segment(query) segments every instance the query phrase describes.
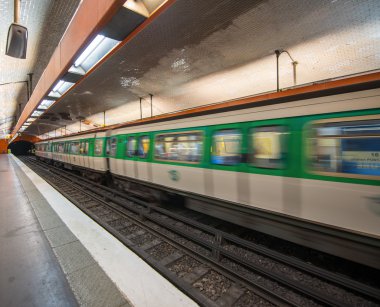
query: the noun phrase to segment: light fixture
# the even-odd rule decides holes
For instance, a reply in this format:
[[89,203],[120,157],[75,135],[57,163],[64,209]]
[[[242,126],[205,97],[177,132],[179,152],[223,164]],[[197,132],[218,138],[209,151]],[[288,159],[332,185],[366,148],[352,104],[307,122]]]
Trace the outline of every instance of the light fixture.
[[35,118],[31,118],[30,116],[29,120],[28,118],[26,122],[31,123],[37,119]]
[[95,38],[88,46],[79,57],[75,62],[74,65],[76,67],[80,66],[87,57],[97,48],[100,43],[104,40],[105,36],[101,35],[97,35]]
[[38,117],[43,114],[43,111],[39,111],[35,110],[32,114],[31,116],[34,117]]
[[60,97],[69,89],[76,83],[68,82],[70,81],[59,80],[52,90],[47,96],[59,98]]
[[55,86],[53,89],[53,92],[57,92],[60,87],[64,84],[64,81],[63,80],[59,80],[59,81]]
[[103,35],[99,34],[92,41],[86,48],[79,56],[75,61],[73,65],[70,67],[69,72],[82,75],[86,74],[87,72],[107,54],[118,44],[120,43],[120,41],[107,37]]
[[46,110],[47,109],[55,102],[55,100],[45,99],[44,100],[43,99],[37,108],[38,109]]

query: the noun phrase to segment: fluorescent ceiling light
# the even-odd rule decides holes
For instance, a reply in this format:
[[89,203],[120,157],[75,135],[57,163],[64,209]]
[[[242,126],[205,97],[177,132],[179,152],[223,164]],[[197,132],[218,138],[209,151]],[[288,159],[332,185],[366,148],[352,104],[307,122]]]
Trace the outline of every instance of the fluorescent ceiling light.
[[33,117],[37,117],[43,114],[43,111],[34,111],[31,116]]
[[53,92],[57,92],[60,87],[64,84],[64,81],[62,80],[60,80],[55,86],[53,89]]
[[80,66],[87,57],[97,48],[100,43],[104,40],[105,36],[101,35],[97,35],[95,38],[82,53],[76,61],[75,60],[74,66],[76,67]]
[[29,120],[28,118],[26,122],[29,122],[30,123],[36,120],[36,118],[29,118]]
[[61,94],[58,92],[51,91],[48,95],[48,96],[52,97],[56,97],[57,98],[61,97]]
[[120,43],[119,41],[106,37],[102,35],[97,35],[94,39],[82,53],[70,68],[69,71],[70,72],[82,75],[86,74],[91,68],[113,49],[116,45]]
[[38,109],[42,109],[46,110],[47,109],[56,101],[53,100],[45,99],[43,100],[42,100],[38,107]]
[[69,89],[74,85],[74,83],[62,80],[60,80],[55,86],[48,96],[55,97],[59,98],[60,97]]

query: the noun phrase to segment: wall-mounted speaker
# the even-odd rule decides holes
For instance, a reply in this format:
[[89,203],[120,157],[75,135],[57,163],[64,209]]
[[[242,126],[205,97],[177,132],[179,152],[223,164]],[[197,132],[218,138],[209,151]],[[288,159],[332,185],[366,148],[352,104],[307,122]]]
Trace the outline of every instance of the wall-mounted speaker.
[[6,51],[6,55],[17,58],[25,59],[26,57],[27,45],[28,36],[28,32],[27,28],[16,23],[12,23],[9,28],[7,40]]

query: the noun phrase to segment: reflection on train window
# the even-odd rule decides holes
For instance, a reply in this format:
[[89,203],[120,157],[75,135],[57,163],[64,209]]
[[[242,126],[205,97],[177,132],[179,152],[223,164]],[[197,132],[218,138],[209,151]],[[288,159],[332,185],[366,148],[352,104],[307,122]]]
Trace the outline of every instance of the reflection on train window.
[[158,160],[165,160],[185,162],[191,162],[196,163],[201,161],[202,153],[202,136],[201,132],[189,132],[187,133],[181,133],[167,134],[157,135],[155,141],[155,158]]
[[80,145],[80,154],[82,154],[83,156],[85,149],[85,142],[81,142]]
[[141,136],[140,138],[139,136],[138,149],[138,156],[141,158],[146,158],[148,154],[149,148],[150,143],[149,136]]
[[59,143],[58,146],[58,152],[60,153],[64,153],[64,143]]
[[117,146],[117,139],[116,137],[112,137],[110,140],[110,150],[109,154],[110,156],[114,157],[116,156]]
[[126,154],[128,157],[132,157],[135,156],[136,152],[136,144],[137,142],[135,137],[131,136],[129,136],[127,141],[126,148]]
[[227,129],[223,130],[220,130],[213,134],[212,141],[211,161],[213,164],[224,165],[238,165],[241,161],[242,135],[240,130],[236,129]]
[[96,139],[95,142],[95,148],[94,150],[95,156],[101,156],[103,153],[103,139]]
[[79,154],[79,142],[72,142],[71,144],[71,148],[70,153],[73,154]]
[[81,152],[83,155],[87,155],[88,153],[89,143],[90,142],[86,141],[82,143],[82,148]]
[[311,126],[310,136],[308,140],[309,148],[308,148],[310,163],[313,170],[323,172],[327,172],[349,174],[348,177],[352,177],[356,175],[380,176],[380,118],[373,120],[365,120],[349,121],[322,123]]
[[285,167],[286,154],[287,150],[286,145],[286,128],[283,126],[265,126],[261,127],[257,127],[250,130],[250,138],[249,161],[252,166],[263,168],[280,169]]

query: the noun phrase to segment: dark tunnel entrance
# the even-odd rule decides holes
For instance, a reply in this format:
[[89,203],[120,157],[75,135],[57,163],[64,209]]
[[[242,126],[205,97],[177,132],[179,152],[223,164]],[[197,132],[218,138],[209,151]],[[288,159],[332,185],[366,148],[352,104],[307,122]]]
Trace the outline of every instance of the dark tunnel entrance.
[[8,149],[10,149],[13,154],[17,156],[22,155],[31,155],[32,153],[32,149],[34,149],[34,144],[30,142],[26,141],[19,141],[15,142],[12,142],[12,143],[8,145]]

